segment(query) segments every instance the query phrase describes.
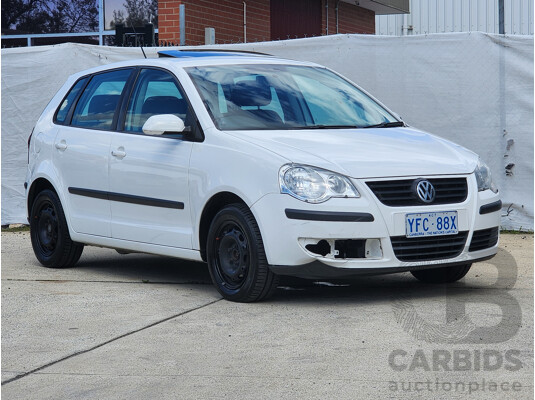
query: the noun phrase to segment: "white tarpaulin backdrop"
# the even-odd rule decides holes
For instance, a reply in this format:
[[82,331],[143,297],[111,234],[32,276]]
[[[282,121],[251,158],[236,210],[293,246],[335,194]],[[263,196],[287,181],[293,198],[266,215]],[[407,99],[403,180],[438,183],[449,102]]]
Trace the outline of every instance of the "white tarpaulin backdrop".
[[[476,152],[490,165],[504,202],[502,226],[509,229],[533,229],[533,146],[534,142],[533,109],[533,36],[503,36],[479,33],[455,33],[400,37],[355,35],[343,35],[275,42],[220,46],[264,52],[288,58],[318,62],[343,74],[373,94],[390,108],[400,114],[408,124],[454,141]],[[1,127],[2,149],[2,224],[26,222],[24,188],[27,158],[27,139],[41,111],[70,74],[94,66],[143,56],[139,48],[103,47],[75,44],[54,46],[8,49],[2,49],[2,120]],[[144,49],[149,57],[155,57],[159,48]]]

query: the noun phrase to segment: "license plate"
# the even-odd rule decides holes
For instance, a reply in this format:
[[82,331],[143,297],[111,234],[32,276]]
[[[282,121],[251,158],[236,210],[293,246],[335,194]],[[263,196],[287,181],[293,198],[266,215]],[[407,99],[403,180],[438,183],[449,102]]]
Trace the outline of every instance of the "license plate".
[[434,236],[443,235],[452,235],[458,233],[458,224],[457,211],[447,211],[443,212],[423,213],[406,214],[406,237]]

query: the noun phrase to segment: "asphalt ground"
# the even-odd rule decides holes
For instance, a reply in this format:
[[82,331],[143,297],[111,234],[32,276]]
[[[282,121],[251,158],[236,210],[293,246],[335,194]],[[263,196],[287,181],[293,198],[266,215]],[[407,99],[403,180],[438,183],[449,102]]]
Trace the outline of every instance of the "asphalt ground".
[[272,299],[261,303],[241,304],[224,301],[212,285],[205,264],[141,254],[120,255],[113,250],[87,246],[76,268],[58,270],[41,267],[33,256],[28,232],[2,232],[2,360],[2,399],[298,399],[422,398],[533,399],[533,234],[506,234],[501,237],[499,253],[494,259],[474,265],[463,281],[444,286],[428,285],[416,281],[409,273],[370,277],[338,282],[314,282],[285,278]]

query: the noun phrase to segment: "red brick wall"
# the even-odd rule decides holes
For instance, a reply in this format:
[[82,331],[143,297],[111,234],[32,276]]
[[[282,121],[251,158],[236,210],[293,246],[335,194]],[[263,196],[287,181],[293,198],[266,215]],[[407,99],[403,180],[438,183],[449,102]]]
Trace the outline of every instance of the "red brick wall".
[[[243,17],[243,0],[220,0],[216,1],[206,0],[159,0],[158,7],[159,40],[164,42],[169,41],[179,44],[180,40],[179,27],[179,4],[185,4],[186,34],[186,45],[199,45],[204,44],[206,27],[215,28],[215,35],[216,43],[244,42]],[[246,0],[247,28],[247,42],[253,42],[270,40],[270,0]]]
[[[214,27],[216,43],[243,42],[243,0],[158,0],[158,11],[159,39],[161,43],[168,42],[178,45],[180,41],[179,26],[179,4],[185,4],[186,36],[186,45],[199,45],[204,44],[204,27]],[[351,4],[339,1],[339,33],[352,33],[375,34],[375,16],[374,12]],[[246,0],[247,8],[247,41],[250,42],[270,40],[270,0]],[[325,2],[329,1],[329,34],[336,34],[336,0],[322,0],[322,32],[324,36],[326,29],[326,17]]]
[[180,37],[179,32],[179,6],[182,2],[179,0],[158,0],[158,36],[160,41],[169,42],[179,44]]
[[[344,2],[340,1],[338,7],[338,14],[339,18],[338,25],[338,33],[375,34],[375,14],[373,11]],[[327,1],[328,1],[329,34],[336,34],[336,0],[327,0],[322,0],[323,19],[322,24],[322,34],[325,34],[326,30],[326,17],[327,11],[325,6]]]

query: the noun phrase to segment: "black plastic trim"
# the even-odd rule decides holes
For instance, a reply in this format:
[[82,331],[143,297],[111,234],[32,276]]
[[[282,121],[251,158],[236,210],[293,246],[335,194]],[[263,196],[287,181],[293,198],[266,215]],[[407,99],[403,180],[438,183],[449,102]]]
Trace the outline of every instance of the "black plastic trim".
[[[404,179],[377,181],[367,181],[366,183],[380,202],[385,205],[391,207],[431,206],[441,204],[458,204],[466,201],[468,194],[468,185],[466,177],[430,177],[428,178]],[[422,180],[427,180],[434,186],[436,193],[435,199],[429,203],[425,203],[417,196],[415,188],[416,184]]]
[[372,214],[368,213],[339,212],[319,211],[315,211],[291,209],[285,209],[286,216],[290,219],[314,221],[348,222],[373,222],[374,218]]
[[497,245],[499,238],[499,226],[496,227],[479,230],[474,231],[472,237],[471,242],[469,248],[469,252],[479,251],[488,249],[493,247]]
[[81,188],[69,187],[68,189],[69,193],[82,196],[106,200],[120,202],[142,205],[165,208],[180,209],[184,209],[184,203],[167,200],[146,197],[133,195],[88,189]]
[[503,201],[499,200],[497,201],[492,203],[486,204],[480,207],[479,214],[482,215],[498,211],[500,211],[502,207],[502,202]]
[[115,127],[115,131],[121,132],[123,130],[126,116],[126,109],[128,106],[129,101],[141,70],[139,66],[135,66],[133,71],[126,83],[124,90],[119,103],[119,109],[117,114],[117,118]]
[[338,279],[362,276],[367,276],[382,275],[412,271],[432,269],[444,267],[449,267],[470,264],[491,259],[496,254],[471,260],[456,262],[426,265],[393,267],[381,268],[342,268],[329,266],[319,261],[314,261],[308,264],[293,266],[271,265],[269,267],[271,271],[278,275],[291,276],[307,279]]
[[390,237],[391,242],[394,253],[397,259],[404,262],[412,262],[440,260],[454,258],[461,254],[465,247],[469,231],[460,231],[456,234],[450,235],[428,236],[424,236],[407,238],[406,236],[400,236]]

